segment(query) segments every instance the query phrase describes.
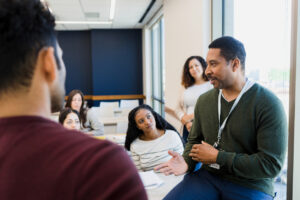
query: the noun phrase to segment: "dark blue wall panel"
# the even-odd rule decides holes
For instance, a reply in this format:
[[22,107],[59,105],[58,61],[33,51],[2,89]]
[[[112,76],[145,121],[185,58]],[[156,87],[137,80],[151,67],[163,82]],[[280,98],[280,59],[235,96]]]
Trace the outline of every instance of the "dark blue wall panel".
[[59,42],[63,51],[63,58],[67,69],[66,88],[67,93],[73,89],[80,89],[87,95],[115,95],[138,94],[143,94],[142,63],[142,33],[140,29],[128,29],[116,30],[111,30],[74,31],[59,31],[58,36]]
[[91,33],[92,61],[93,71],[93,90],[95,95],[139,94],[143,93],[142,64],[142,34],[140,29],[132,29],[128,30],[93,30]]
[[92,83],[92,69],[91,54],[91,50],[90,31],[58,31],[58,39],[61,47],[63,51],[63,57],[66,67],[67,72],[66,81],[66,93],[68,94],[71,90],[76,89],[80,89],[85,94],[93,94]]

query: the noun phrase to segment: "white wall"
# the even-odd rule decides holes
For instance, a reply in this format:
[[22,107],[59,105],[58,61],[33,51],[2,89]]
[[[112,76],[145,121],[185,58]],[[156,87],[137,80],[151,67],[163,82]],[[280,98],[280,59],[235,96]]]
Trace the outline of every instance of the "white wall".
[[[178,97],[178,92],[181,86],[181,76],[184,62],[190,55],[199,55],[206,58],[207,48],[210,42],[211,34],[211,6],[209,0],[164,0],[163,11],[165,26],[164,25],[165,35],[164,34],[165,42],[165,94],[166,106],[173,108],[175,108]],[[180,123],[171,116],[166,114],[166,119],[177,127],[175,128],[180,128]]]

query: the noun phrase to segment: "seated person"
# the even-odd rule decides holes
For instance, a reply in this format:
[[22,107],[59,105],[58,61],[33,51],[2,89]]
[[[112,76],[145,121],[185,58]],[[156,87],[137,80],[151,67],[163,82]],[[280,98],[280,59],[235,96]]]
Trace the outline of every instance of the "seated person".
[[129,122],[127,132],[125,143],[125,148],[132,153],[131,154],[133,160],[138,170],[146,171],[151,170],[158,164],[168,161],[171,157],[168,153],[169,149],[170,150],[183,154],[183,142],[180,136],[173,126],[172,126],[149,106],[144,104],[137,107],[130,111],[128,118]]
[[69,93],[65,107],[68,108],[78,111],[79,114],[82,127],[82,131],[89,135],[93,136],[97,136],[105,134],[104,133],[104,126],[92,112],[84,107],[84,97],[83,93],[79,90],[73,90]]
[[80,130],[80,122],[79,113],[75,110],[70,109],[72,108],[65,108],[60,112],[59,119],[59,123],[63,125],[65,128],[70,129],[76,130]]

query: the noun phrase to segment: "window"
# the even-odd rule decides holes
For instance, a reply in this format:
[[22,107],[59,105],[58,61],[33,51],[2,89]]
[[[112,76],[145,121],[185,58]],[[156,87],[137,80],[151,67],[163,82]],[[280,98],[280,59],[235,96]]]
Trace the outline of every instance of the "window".
[[163,51],[164,47],[163,46],[163,18],[161,18],[150,28],[151,32],[151,61],[152,87],[151,91],[152,91],[151,99],[152,103],[152,106],[154,110],[163,116],[164,114],[164,68],[163,64],[164,62],[163,57],[164,59]]

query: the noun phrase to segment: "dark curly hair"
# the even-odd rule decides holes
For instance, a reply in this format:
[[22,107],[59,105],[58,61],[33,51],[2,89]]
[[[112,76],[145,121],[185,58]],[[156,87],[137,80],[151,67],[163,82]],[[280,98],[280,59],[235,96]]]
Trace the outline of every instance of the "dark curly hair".
[[55,25],[55,20],[53,16],[45,6],[38,0],[0,0],[0,58],[1,62],[0,69],[0,93],[6,92],[12,89],[16,90],[22,88],[27,89],[31,84],[38,54],[42,48],[52,46],[55,50],[55,58],[59,69],[60,69],[60,65],[56,50],[57,42],[54,29]]
[[80,119],[81,123],[82,121],[82,125],[85,129],[86,127],[84,125],[87,119],[86,118],[87,113],[87,109],[84,108],[84,103],[85,101],[84,96],[82,92],[83,91],[78,90],[74,89],[76,90],[72,90],[69,94],[67,98],[66,104],[65,107],[67,108],[71,108],[71,105],[73,98],[76,94],[80,94],[81,98],[82,98],[82,102],[79,113]]
[[70,108],[64,108],[64,109],[60,111],[59,119],[59,123],[62,124],[63,124],[68,114],[73,113],[75,113],[78,117],[80,122],[80,120],[79,113],[77,111]]
[[185,61],[182,74],[182,80],[181,84],[186,88],[190,87],[190,86],[194,85],[195,81],[195,79],[190,75],[189,68],[189,62],[193,59],[195,59],[199,61],[203,70],[202,76],[205,81],[208,81],[208,79],[206,75],[205,76],[205,72],[207,65],[206,61],[200,56],[191,56]]
[[128,116],[128,127],[125,142],[125,148],[129,151],[130,151],[130,147],[132,142],[140,135],[144,134],[142,130],[138,129],[137,126],[135,119],[135,117],[137,113],[140,109],[145,109],[150,111],[154,117],[156,124],[156,128],[160,130],[164,130],[165,131],[167,129],[175,131],[181,139],[182,143],[183,141],[181,137],[175,128],[170,124],[156,112],[148,105],[147,104],[143,104],[139,106],[130,111],[129,115]]

